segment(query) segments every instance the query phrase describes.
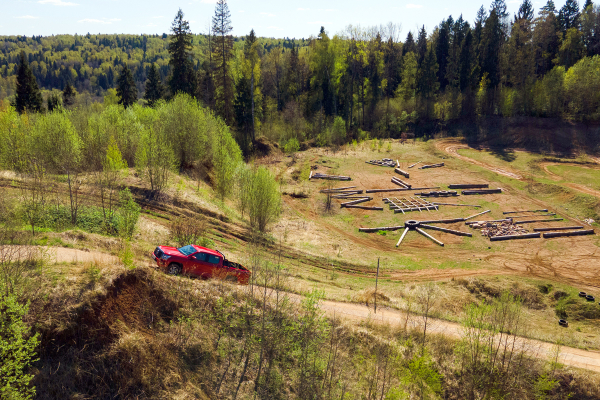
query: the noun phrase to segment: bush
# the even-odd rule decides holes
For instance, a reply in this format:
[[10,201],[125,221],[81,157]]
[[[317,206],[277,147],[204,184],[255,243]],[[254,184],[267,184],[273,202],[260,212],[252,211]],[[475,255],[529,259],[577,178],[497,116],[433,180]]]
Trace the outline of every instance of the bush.
[[118,230],[120,236],[128,240],[132,238],[138,221],[141,210],[141,208],[134,200],[130,190],[127,188],[119,192],[121,205],[118,211]]
[[281,210],[281,196],[275,178],[269,170],[262,166],[254,169],[243,169],[240,173],[238,178],[239,188],[239,209],[243,214],[247,212],[249,216],[251,226],[261,232],[265,232],[268,225],[275,221],[279,217]]
[[19,304],[15,295],[8,295],[0,292],[0,398],[13,400],[30,399],[35,395],[35,387],[28,386],[33,376],[26,373],[32,362],[37,361],[35,350],[39,343],[38,334],[31,336],[29,327],[22,321],[28,310],[28,305]]
[[171,239],[180,247],[191,244],[198,244],[204,247],[210,247],[199,243],[200,238],[206,233],[208,226],[208,222],[204,216],[190,217],[184,217],[176,218],[171,222],[170,227]]

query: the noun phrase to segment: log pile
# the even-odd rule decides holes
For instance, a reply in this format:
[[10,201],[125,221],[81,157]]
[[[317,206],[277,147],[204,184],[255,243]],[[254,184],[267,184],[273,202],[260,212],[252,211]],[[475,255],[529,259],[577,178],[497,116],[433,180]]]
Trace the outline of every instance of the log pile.
[[421,169],[437,168],[442,167],[446,164],[442,163],[438,163],[438,164],[425,165],[421,167],[418,168]]
[[515,225],[511,219],[500,221],[492,221],[488,222],[484,221],[475,222],[470,224],[471,228],[478,229],[480,230],[482,235],[490,238],[494,237],[509,236],[521,235],[529,233],[528,230],[519,225]]
[[397,162],[394,162],[394,160],[387,158],[385,158],[381,160],[374,160],[366,161],[367,164],[371,164],[372,165],[389,167],[394,168],[397,166]]
[[429,192],[423,192],[417,195],[419,195],[425,197],[452,197],[459,196],[458,192],[456,191],[431,191]]
[[343,181],[350,181],[351,179],[349,176],[331,175],[319,173],[314,173],[311,171],[309,178],[309,180],[314,179],[338,180]]

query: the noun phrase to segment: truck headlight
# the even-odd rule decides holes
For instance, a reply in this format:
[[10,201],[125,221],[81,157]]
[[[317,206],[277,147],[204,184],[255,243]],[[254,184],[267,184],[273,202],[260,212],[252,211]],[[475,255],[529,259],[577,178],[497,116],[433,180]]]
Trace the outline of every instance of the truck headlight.
[[164,254],[160,257],[161,260],[165,260],[165,261],[171,258],[172,257]]

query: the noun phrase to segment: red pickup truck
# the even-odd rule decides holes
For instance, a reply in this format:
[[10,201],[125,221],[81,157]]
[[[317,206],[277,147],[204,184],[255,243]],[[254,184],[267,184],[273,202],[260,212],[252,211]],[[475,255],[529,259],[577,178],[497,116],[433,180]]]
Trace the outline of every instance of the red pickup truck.
[[228,261],[220,251],[207,248],[195,245],[188,245],[180,248],[165,246],[160,246],[155,249],[151,256],[156,261],[159,268],[166,269],[167,273],[174,275],[185,274],[200,277],[204,279],[210,278],[216,275],[230,279],[235,278],[239,284],[247,284],[249,280],[251,272],[240,264],[234,262]]

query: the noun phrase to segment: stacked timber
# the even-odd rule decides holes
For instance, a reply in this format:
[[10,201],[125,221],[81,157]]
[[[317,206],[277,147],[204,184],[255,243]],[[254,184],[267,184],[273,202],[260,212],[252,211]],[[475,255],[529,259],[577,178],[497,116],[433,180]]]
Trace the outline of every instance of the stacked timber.
[[[511,237],[528,234],[528,230],[519,225],[515,225],[511,218],[505,220],[487,221],[466,222],[471,228],[480,230],[482,235],[490,238],[499,237],[506,237],[511,236]],[[539,232],[537,238],[540,235]]]
[[458,192],[456,191],[432,191],[428,192],[423,192],[419,194],[416,194],[425,197],[452,197],[459,196]]
[[462,195],[476,195],[495,194],[502,193],[502,189],[498,188],[499,189],[484,189],[468,190],[464,190],[462,191]]
[[413,186],[412,185],[398,178],[394,177],[392,177],[391,180],[391,182],[395,184],[404,188],[409,189]]
[[366,161],[367,164],[389,167],[394,168],[397,166],[397,162],[394,162],[394,160],[387,158],[385,158],[381,160],[374,160]]
[[346,181],[350,181],[351,179],[349,176],[331,175],[319,173],[313,173],[312,170],[309,177],[309,181],[311,179],[318,179],[335,180]]
[[421,169],[437,168],[442,167],[446,164],[442,163],[438,163],[438,164],[425,165],[421,167],[418,168]]
[[409,173],[399,168],[395,168],[395,172],[403,176],[408,179],[410,178],[409,175]]
[[447,186],[450,189],[487,189],[489,188],[489,184],[451,184]]

